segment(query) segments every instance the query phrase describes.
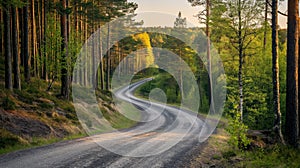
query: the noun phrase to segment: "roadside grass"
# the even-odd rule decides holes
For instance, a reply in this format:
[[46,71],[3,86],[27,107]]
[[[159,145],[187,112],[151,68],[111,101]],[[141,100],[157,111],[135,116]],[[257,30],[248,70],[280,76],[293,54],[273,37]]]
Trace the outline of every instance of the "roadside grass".
[[240,150],[233,147],[228,143],[230,137],[229,133],[225,130],[223,125],[220,125],[218,129],[216,134],[211,135],[206,144],[204,148],[191,159],[190,163],[187,167],[195,168],[202,167],[222,167],[229,168],[233,167],[238,168],[256,168],[260,167],[267,168],[289,168],[300,167],[300,149],[294,149],[290,147],[282,145],[270,145],[265,148],[257,148],[246,150]]
[[122,109],[118,109],[120,113],[121,113],[129,119],[133,120],[134,121],[140,121],[141,117],[141,113],[135,106],[130,103],[126,102],[121,102],[120,107],[122,107]]
[[230,146],[228,146],[229,135],[228,134],[225,130],[224,128],[218,128],[217,130],[217,134],[212,134],[209,138],[205,143],[206,143],[203,149],[199,149],[198,153],[195,153],[194,157],[190,159],[190,163],[185,167],[195,168],[204,167],[227,167],[227,163],[226,160],[223,155],[225,151],[230,151]]
[[[20,143],[18,142],[20,141],[15,141],[19,143],[13,145],[9,146],[8,146],[5,148],[0,148],[0,155],[16,151],[21,150],[29,149],[31,148],[43,146],[48,145],[59,142],[71,140],[82,138],[88,136],[84,133],[78,133],[80,134],[75,134],[69,135],[65,137],[61,138],[54,137],[50,138],[32,137],[32,141],[30,143],[26,142]],[[5,138],[4,143],[11,143],[11,141],[10,139],[6,139]],[[3,139],[2,138],[1,143],[3,143]]]
[[300,150],[298,149],[294,149],[290,147],[281,145],[274,145],[263,149],[261,148],[250,151],[239,151],[237,152],[237,156],[239,156],[243,158],[243,160],[235,165],[237,167],[271,167],[269,168],[278,167],[300,167]]
[[112,127],[116,129],[124,129],[132,127],[136,125],[138,120],[130,120],[129,118],[125,117],[126,115],[133,116],[137,116],[139,120],[139,116],[140,114],[134,112],[133,110],[129,109],[125,109],[126,114],[125,116],[121,113],[116,111],[108,112],[106,109],[102,108],[101,107],[101,111],[106,120],[108,120]]

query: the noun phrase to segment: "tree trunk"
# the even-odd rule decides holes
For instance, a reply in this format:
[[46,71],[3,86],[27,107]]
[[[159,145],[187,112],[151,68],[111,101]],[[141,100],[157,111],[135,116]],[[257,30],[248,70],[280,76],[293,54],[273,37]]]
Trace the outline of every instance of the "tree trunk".
[[241,0],[239,0],[238,3],[238,37],[239,60],[239,70],[238,74],[239,92],[239,105],[240,117],[240,121],[243,121],[243,49],[242,30],[242,26],[241,5]]
[[[3,38],[4,40],[3,35],[3,27],[0,27],[0,37],[1,35],[0,44],[1,42],[0,46],[0,50],[1,56],[2,56],[4,49]],[[0,7],[0,23],[4,22],[3,21],[3,11]]]
[[103,52],[102,46],[101,31],[99,31],[99,53],[100,65],[99,63],[100,69],[100,86],[101,90],[104,90],[104,71],[103,67],[104,63]]
[[38,15],[37,18],[37,48],[38,48],[37,57],[39,57],[36,62],[37,64],[37,77],[40,77],[40,73],[42,76],[43,72],[43,65],[41,66],[42,68],[39,68],[41,63],[42,63],[41,60],[43,59],[42,55],[43,53],[41,52],[43,52],[41,48],[42,46],[42,25],[43,27],[42,18],[42,3],[41,1],[43,0],[38,0],[37,3],[37,9],[36,14]]
[[107,39],[107,52],[106,67],[106,89],[107,91],[110,90],[110,58],[111,52],[109,47],[110,41],[110,25],[108,22],[107,27],[107,32],[108,30]]
[[31,51],[31,55],[32,53],[31,57],[33,60],[33,64],[34,70],[33,75],[34,73],[34,77],[37,77],[37,60],[36,55],[37,57],[36,52],[37,54],[36,49],[36,31],[35,14],[35,1],[33,0],[31,0],[31,48],[32,46]]
[[264,23],[264,35],[263,48],[264,52],[266,50],[267,38],[267,34],[268,20],[268,0],[266,0],[265,5],[265,14],[264,18],[265,16],[264,20],[265,18]]
[[213,89],[213,85],[212,68],[211,50],[210,39],[210,24],[209,26],[210,18],[210,0],[206,0],[206,27],[207,45],[207,62],[209,81],[209,94],[210,112],[213,114],[215,114],[214,102]]
[[[68,54],[68,35],[67,20],[67,16],[63,11],[61,15],[61,32],[62,42],[61,49],[62,53],[61,62],[61,94],[63,98],[68,99],[69,97],[69,93],[68,68],[68,60],[67,62]],[[64,10],[66,9],[66,0],[61,0],[62,5]]]
[[23,38],[24,40],[24,33],[23,24],[24,26],[23,17],[23,8],[19,8],[18,10],[19,26],[19,31],[20,29],[19,35],[20,37],[19,38],[21,39],[21,43],[20,50],[21,48],[20,55],[20,65],[24,67],[24,53],[23,49],[24,43]]
[[18,39],[17,22],[17,9],[14,7],[12,7],[12,39],[13,57],[13,65],[14,79],[14,83],[13,87],[16,89],[22,90],[21,89],[20,70],[19,65],[19,58],[18,43]]
[[48,80],[48,68],[46,67],[48,67],[47,63],[48,65],[47,59],[48,61],[48,54],[46,52],[46,47],[47,41],[46,37],[47,25],[47,13],[46,0],[43,0],[43,21],[44,25],[43,30],[44,34],[43,35],[43,44],[44,48],[43,55],[43,66],[44,64],[43,71],[43,79]]
[[23,47],[22,45],[23,50],[24,64],[24,72],[25,80],[28,84],[30,81],[30,74],[29,53],[28,34],[28,6],[26,5],[27,6],[23,7],[23,37],[22,41]]
[[298,32],[298,27],[299,23],[298,22],[299,12],[298,10],[299,0],[288,0],[288,26],[287,57],[287,84],[286,107],[286,137],[287,143],[295,147],[298,146],[297,142],[299,126],[298,119],[298,108],[299,110],[298,103]]
[[274,127],[275,135],[279,138],[282,143],[284,143],[284,141],[281,129],[281,121],[280,102],[280,90],[279,75],[279,71],[278,52],[278,4],[278,0],[272,0],[272,60],[273,80],[273,94],[274,112],[275,118],[274,123]]
[[7,4],[10,2],[6,1],[3,6],[4,31],[4,39],[5,57],[5,88],[12,90],[13,89],[12,82],[12,63],[11,46],[11,41],[10,30],[11,26],[10,14],[10,6]]

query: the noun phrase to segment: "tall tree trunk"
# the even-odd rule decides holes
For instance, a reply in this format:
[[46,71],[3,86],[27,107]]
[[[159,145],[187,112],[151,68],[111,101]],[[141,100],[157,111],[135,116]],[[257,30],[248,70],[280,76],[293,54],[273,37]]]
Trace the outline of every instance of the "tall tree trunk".
[[[83,31],[84,33],[83,26],[84,28],[83,23],[83,16],[81,13],[79,16],[79,26],[80,38],[81,42],[84,42],[84,36],[82,35],[84,35]],[[82,85],[85,83],[83,81],[84,77],[84,72],[83,74],[84,70],[84,68],[81,64],[80,71],[79,83]],[[82,6],[81,8],[80,6],[80,10],[83,10]]]
[[110,60],[111,52],[109,47],[110,41],[110,25],[108,22],[107,27],[107,32],[108,30],[107,39],[107,52],[106,67],[106,89],[107,91],[110,90]]
[[99,52],[100,66],[99,64],[100,68],[100,86],[101,90],[104,90],[104,62],[103,53],[102,42],[101,35],[101,31],[99,31]]
[[28,32],[28,5],[27,5],[23,7],[23,35],[22,44],[23,44],[22,48],[24,60],[24,72],[25,80],[27,83],[30,82],[30,74],[29,51],[28,37],[28,33],[25,32]]
[[298,27],[299,23],[298,19],[299,15],[299,0],[288,0],[288,30],[287,53],[287,84],[286,107],[286,131],[287,143],[295,147],[298,146],[297,142],[299,130],[298,115],[299,106],[298,105],[298,49]]
[[300,18],[298,18],[298,141],[300,138],[300,110],[299,112],[300,108],[300,87],[299,89],[300,85],[299,87],[300,79],[300,59],[299,61],[300,55]]
[[46,47],[47,41],[46,37],[47,25],[47,7],[46,3],[50,3],[45,1],[47,0],[43,0],[43,21],[44,25],[43,30],[43,44],[44,48],[43,53],[43,66],[44,64],[43,71],[43,79],[48,80],[48,67],[47,69],[48,65],[46,64],[48,64],[47,59],[48,61],[48,54],[46,52]]
[[14,7],[12,7],[12,38],[13,56],[13,65],[14,79],[14,83],[13,87],[16,89],[22,90],[21,89],[20,70],[19,65],[19,58],[18,43],[18,39],[17,22],[17,9]]
[[23,17],[23,8],[19,8],[18,10],[19,24],[19,30],[20,30],[19,34],[21,41],[21,45],[20,50],[21,48],[20,55],[20,62],[21,66],[25,67],[24,66],[24,53],[23,49],[24,43],[23,38],[24,40],[24,33],[23,24],[24,26]]
[[273,94],[274,112],[275,116],[274,125],[274,130],[276,135],[280,140],[283,144],[284,142],[284,141],[281,129],[281,121],[280,102],[280,90],[279,75],[279,71],[278,52],[278,4],[278,0],[272,0],[272,60],[273,80]]
[[38,0],[37,3],[37,12],[36,10],[37,18],[37,48],[38,48],[37,57],[39,57],[39,59],[37,59],[37,76],[40,77],[40,74],[43,74],[43,65],[41,66],[42,68],[39,68],[41,63],[42,63],[41,60],[43,59],[42,55],[43,53],[41,52],[43,52],[41,48],[42,46],[42,25],[43,27],[42,18],[42,3],[41,1],[43,0]]
[[12,82],[12,63],[11,46],[11,41],[10,30],[11,26],[10,11],[10,5],[7,4],[10,2],[6,1],[5,0],[3,7],[4,31],[4,39],[5,57],[5,88],[12,90],[13,89]]
[[[4,40],[3,35],[3,27],[0,27],[0,37],[1,35],[0,44],[1,42],[0,47],[0,51],[1,55],[0,56],[2,56],[4,49],[3,43],[4,45],[3,40]],[[0,7],[0,23],[4,22],[3,21],[3,11]]]
[[242,30],[242,26],[241,5],[241,0],[238,0],[238,40],[239,58],[239,70],[238,74],[239,92],[239,106],[240,116],[240,120],[243,121],[243,51]]
[[36,44],[37,44],[36,41],[36,31],[35,14],[35,1],[33,0],[31,0],[31,48],[32,46],[31,51],[31,55],[32,53],[31,57],[33,60],[33,64],[34,70],[33,75],[34,73],[34,77],[37,77],[37,65]]
[[[68,35],[67,20],[67,16],[64,12],[66,11],[63,11],[61,15],[61,32],[62,42],[61,49],[62,53],[61,62],[61,94],[63,98],[68,99],[69,97],[69,83],[68,78],[69,80],[68,73],[68,60],[67,62],[68,56]],[[66,0],[61,0],[63,10],[65,10],[67,6],[66,4],[67,4]]]
[[[84,67],[83,65],[84,69],[84,86],[88,86],[88,63],[87,59],[88,61],[88,56],[86,52],[85,55],[86,59],[85,57],[86,62],[84,62]],[[88,27],[87,18],[85,18],[84,29],[84,40],[88,39]],[[87,47],[88,47],[86,43],[85,46],[84,45],[86,51],[87,51]]]
[[263,48],[264,52],[266,50],[267,38],[267,32],[268,28],[267,30],[268,24],[268,0],[266,0],[265,3],[265,14],[264,18],[265,16],[264,21],[264,35]]
[[211,55],[210,32],[210,24],[209,26],[210,20],[210,0],[206,0],[206,27],[207,45],[207,62],[209,81],[209,94],[210,112],[213,114],[215,114],[214,100],[213,91],[213,85],[212,68],[212,60]]

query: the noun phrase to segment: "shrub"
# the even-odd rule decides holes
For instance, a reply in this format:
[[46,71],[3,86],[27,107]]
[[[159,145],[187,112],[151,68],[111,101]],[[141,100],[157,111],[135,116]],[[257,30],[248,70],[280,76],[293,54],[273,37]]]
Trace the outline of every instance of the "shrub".
[[247,126],[243,124],[240,120],[240,113],[236,112],[234,116],[229,119],[228,127],[226,129],[230,134],[231,135],[229,140],[229,144],[236,148],[241,149],[243,150],[247,148],[250,143],[250,141],[247,137],[246,135],[248,128]]

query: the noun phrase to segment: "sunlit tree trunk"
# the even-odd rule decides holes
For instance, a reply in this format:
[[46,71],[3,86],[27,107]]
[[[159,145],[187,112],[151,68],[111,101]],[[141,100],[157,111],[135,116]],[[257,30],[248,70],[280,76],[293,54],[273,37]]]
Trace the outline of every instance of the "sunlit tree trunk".
[[238,0],[238,43],[239,61],[239,70],[238,74],[239,92],[239,106],[240,116],[240,120],[243,121],[243,51],[242,28],[242,23],[241,4],[241,0]]
[[281,129],[281,121],[280,102],[280,94],[279,71],[278,52],[278,4],[278,0],[272,0],[272,60],[273,80],[273,93],[274,113],[275,117],[274,124],[274,129],[276,136],[280,139],[283,144],[284,142],[284,141]]

